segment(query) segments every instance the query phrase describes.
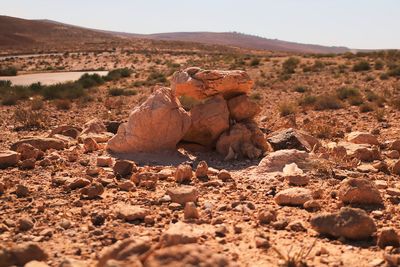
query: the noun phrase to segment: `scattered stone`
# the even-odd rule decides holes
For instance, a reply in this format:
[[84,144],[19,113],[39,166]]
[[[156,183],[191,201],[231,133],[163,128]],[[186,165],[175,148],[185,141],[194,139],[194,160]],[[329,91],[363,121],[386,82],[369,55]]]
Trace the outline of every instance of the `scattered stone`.
[[32,158],[30,159],[26,159],[22,161],[21,160],[20,168],[25,170],[29,170],[34,169],[36,164],[36,160]]
[[16,152],[20,153],[20,159],[23,160],[31,159],[36,160],[42,158],[44,155],[43,151],[40,150],[27,143],[24,143],[19,146],[18,147]]
[[14,143],[11,147],[12,150],[17,151],[19,147],[23,144],[28,144],[42,151],[45,151],[50,149],[61,150],[65,148],[65,142],[62,141],[58,139],[53,138],[37,137],[32,137],[34,138],[29,138],[23,139]]
[[97,182],[93,182],[88,186],[81,189],[81,191],[80,191],[83,196],[89,199],[93,199],[99,196],[104,193],[104,188],[102,184]]
[[150,152],[166,150],[175,150],[178,143],[190,127],[191,121],[189,114],[182,108],[169,88],[160,88],[149,97],[144,103],[137,107],[131,112],[127,123],[121,124],[116,135],[107,143],[107,149],[113,152],[118,153]]
[[135,184],[133,182],[129,181],[124,181],[120,183],[118,183],[118,188],[123,191],[128,191],[126,192],[134,191],[136,188]]
[[23,217],[18,220],[17,225],[19,231],[27,231],[31,230],[34,226],[34,222],[29,218],[27,217]]
[[195,203],[191,202],[186,202],[184,210],[184,217],[186,220],[191,219],[198,219],[200,217],[196,206]]
[[96,213],[91,214],[91,221],[94,226],[100,226],[104,224],[106,219],[106,215],[102,213],[94,212]]
[[377,137],[372,134],[364,132],[351,132],[346,138],[347,141],[356,144],[362,144],[375,145],[379,146],[379,142],[377,138]]
[[113,168],[114,174],[118,177],[125,177],[131,174],[132,174],[133,171],[136,171],[136,165],[134,162],[127,160],[117,160]]
[[192,186],[181,186],[179,187],[169,188],[166,193],[171,197],[171,201],[183,205],[187,202],[196,202],[198,197],[198,192],[196,188]]
[[400,152],[396,150],[390,150],[392,151],[388,151],[386,154],[387,157],[391,159],[399,159],[400,155]]
[[22,197],[26,197],[28,196],[30,192],[29,193],[29,188],[27,186],[20,184],[19,183],[16,187],[16,191],[15,192],[17,196],[17,197],[22,198]]
[[177,168],[175,172],[175,181],[178,183],[190,182],[192,178],[192,174],[193,175],[191,166],[187,164],[180,164]]
[[398,175],[400,175],[400,160],[396,161],[391,167],[391,169],[390,167],[392,173]]
[[47,264],[43,262],[37,261],[33,260],[35,261],[31,261],[24,265],[26,266],[23,267],[49,267],[49,265],[47,265]]
[[229,99],[235,96],[248,93],[251,89],[254,83],[246,72],[238,70],[227,71],[217,70],[204,70],[197,68],[190,68],[175,72],[172,78],[171,85],[173,93],[177,96],[182,96],[200,100],[208,98],[222,93],[225,99]]
[[90,153],[99,150],[99,146],[95,139],[91,138],[92,137],[88,137],[83,140],[84,148],[85,153]]
[[313,199],[312,198],[311,191],[308,189],[296,187],[292,188],[291,188],[283,190],[277,193],[275,197],[275,202],[279,205],[284,205],[303,206],[305,202],[306,202]]
[[232,181],[232,177],[230,173],[226,170],[220,170],[217,175],[218,179],[219,179],[224,182]]
[[86,170],[86,174],[90,176],[96,176],[100,174],[101,170],[100,168],[96,167],[88,167]]
[[385,248],[387,246],[399,247],[400,245],[400,239],[395,229],[391,227],[383,227],[378,235],[377,245],[381,248]]
[[131,222],[137,220],[144,220],[144,219],[149,213],[149,211],[145,209],[138,206],[134,206],[125,204],[119,204],[117,208],[117,217],[124,220],[128,222]]
[[315,200],[310,200],[306,202],[303,205],[304,208],[309,211],[314,211],[319,210],[321,209],[321,205],[319,201]]
[[376,187],[379,189],[385,189],[389,186],[388,185],[387,181],[381,180],[375,180],[374,182]]
[[60,226],[64,229],[65,229],[65,230],[70,228],[71,226],[71,222],[68,220],[64,219],[60,222]]
[[289,184],[299,186],[303,186],[308,184],[310,180],[311,179],[307,176],[305,176],[303,171],[299,168],[298,167],[296,163],[292,163],[290,164],[286,164],[284,168],[283,169],[283,173],[285,177]]
[[74,179],[68,184],[68,188],[72,190],[79,189],[77,188],[82,188],[90,184],[91,182],[90,180],[85,178],[79,177]]
[[306,232],[307,230],[303,224],[303,222],[299,221],[292,221],[294,222],[290,222],[287,227],[290,230],[296,232]]
[[156,267],[160,266],[167,267],[186,267],[205,266],[209,267],[214,266],[223,267],[237,266],[231,263],[228,258],[223,255],[214,252],[207,247],[194,244],[185,244],[183,245],[171,246],[154,251],[144,262],[144,266],[149,267]]
[[260,248],[267,249],[270,247],[270,243],[268,239],[263,237],[255,237],[255,242],[256,248]]
[[203,178],[208,176],[208,165],[206,161],[200,161],[197,166],[196,171],[195,173],[197,178]]
[[317,232],[335,237],[341,237],[353,240],[361,240],[369,238],[372,234],[376,232],[376,226],[373,220],[367,214],[364,210],[353,208],[343,207],[345,208],[341,208],[339,212],[331,213],[325,213],[317,215],[311,218],[310,224]]
[[261,211],[258,215],[258,219],[261,225],[262,224],[268,224],[274,221],[276,221],[277,217],[277,215],[275,211]]
[[164,246],[174,246],[180,244],[197,243],[198,240],[201,235],[201,232],[195,230],[193,226],[182,222],[178,222],[170,225],[169,229],[162,234],[161,239]]
[[113,163],[113,161],[111,157],[101,156],[96,158],[98,159],[97,160],[96,165],[99,167],[111,167]]
[[60,126],[54,129],[53,129],[49,135],[49,137],[53,137],[55,135],[62,135],[70,137],[74,139],[77,139],[82,130],[82,129],[77,127],[66,125],[62,125],[64,126]]
[[0,182],[0,195],[4,194],[6,189],[6,187],[4,183],[2,182]]
[[346,153],[344,154],[351,158],[355,158],[360,160],[364,162],[372,162],[375,160],[380,160],[381,158],[381,154],[378,148],[376,147],[371,147],[370,145],[364,144],[357,144],[345,142],[338,142],[340,143],[336,146],[336,150],[339,147],[343,147]]
[[312,151],[314,147],[320,148],[321,144],[318,139],[315,138],[305,132],[296,129],[291,128],[272,133],[267,140],[275,151],[279,150],[294,149],[308,152]]
[[135,183],[137,185],[146,188],[150,190],[155,190],[157,183],[159,179],[159,173],[149,172],[142,172],[140,173],[136,173],[131,176],[131,181]]
[[258,170],[261,172],[279,172],[283,171],[284,166],[291,163],[296,163],[296,165],[300,165],[302,163],[306,162],[309,156],[307,152],[302,151],[293,149],[287,150],[280,150],[273,152],[269,154],[261,160],[258,166]]
[[387,194],[394,197],[400,197],[400,190],[396,188],[387,188],[386,191]]
[[114,244],[109,247],[104,248],[100,253],[98,263],[97,261],[96,267],[117,266],[126,266],[139,267],[143,265],[138,265],[124,265],[126,264],[117,265],[107,264],[114,260],[119,261],[123,261],[133,257],[138,256],[147,252],[151,247],[151,243],[147,240],[141,239],[136,237],[134,238],[128,238],[121,241],[118,241]]
[[378,189],[376,187],[371,181],[365,179],[359,178],[348,178],[341,182],[339,190],[339,199],[343,202],[347,204],[355,204],[378,205],[383,205],[383,200]]
[[9,167],[16,166],[18,162],[20,159],[20,154],[14,151],[0,151],[0,169],[8,168]]
[[24,243],[13,247],[0,249],[0,267],[17,266],[23,266],[29,262],[36,260],[37,261],[44,261],[48,257],[46,253],[38,244],[29,242]]

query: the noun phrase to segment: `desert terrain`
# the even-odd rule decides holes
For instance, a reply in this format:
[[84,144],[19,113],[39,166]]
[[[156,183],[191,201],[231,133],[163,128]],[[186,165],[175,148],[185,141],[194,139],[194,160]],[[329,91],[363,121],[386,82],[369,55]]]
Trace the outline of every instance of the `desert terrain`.
[[[299,266],[398,266],[400,262],[399,218],[400,188],[400,52],[394,50],[365,53],[317,54],[256,50],[227,46],[134,38],[110,37],[104,33],[95,33],[103,45],[88,44],[87,49],[78,43],[53,45],[53,40],[37,45],[12,48],[12,42],[2,51],[0,93],[0,266]],[[85,75],[78,80],[59,84],[20,86],[5,81],[14,69],[17,75],[60,72],[105,71],[105,75]],[[178,90],[194,93],[200,73],[213,92],[200,97],[187,97]],[[146,136],[141,139],[117,132],[122,122]],[[173,105],[172,114],[150,113],[161,105]],[[174,135],[180,135],[172,150],[164,151],[167,139]],[[229,86],[213,88],[213,74],[224,83],[229,78]],[[201,108],[198,130],[188,134],[195,125],[195,110]],[[243,118],[238,118],[231,100],[240,98],[237,113],[245,114]],[[233,130],[244,124],[252,137]],[[228,150],[220,149],[222,137],[226,137]],[[217,102],[229,108],[218,113]],[[234,95],[225,95],[225,90],[235,89]],[[219,132],[215,138],[209,137],[208,132]],[[145,153],[134,150],[142,145]],[[186,128],[185,117],[190,121]],[[132,152],[122,154],[117,150]]]

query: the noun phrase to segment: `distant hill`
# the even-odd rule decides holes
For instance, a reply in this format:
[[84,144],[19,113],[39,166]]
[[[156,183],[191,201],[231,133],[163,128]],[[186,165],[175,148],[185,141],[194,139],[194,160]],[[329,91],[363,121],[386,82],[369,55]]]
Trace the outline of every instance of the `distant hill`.
[[54,47],[83,47],[83,45],[91,45],[94,47],[104,44],[138,41],[141,40],[166,41],[180,42],[186,42],[226,46],[255,50],[261,50],[306,53],[342,53],[352,51],[348,48],[344,47],[333,47],[309,44],[304,44],[264,38],[256,36],[232,32],[184,32],[149,34],[139,34],[107,31],[96,29],[91,29],[58,22],[49,20],[31,20],[5,16],[0,16],[0,47],[14,48],[15,47],[41,47],[43,50]]
[[142,35],[144,34],[123,34],[119,33],[120,36],[132,36],[140,38],[147,38],[157,40],[169,40],[180,41],[195,42],[211,44],[234,46],[237,47],[251,49],[277,51],[309,53],[343,53],[351,51],[346,47],[325,46],[309,44],[305,44],[283,41],[275,39],[271,39],[250,35],[233,32],[176,32],[174,33],[165,33]]
[[65,24],[55,22],[46,20],[29,20],[6,16],[0,16],[0,47],[26,46],[55,45],[83,44],[90,43],[100,43],[118,41],[120,38],[116,36],[101,32]]

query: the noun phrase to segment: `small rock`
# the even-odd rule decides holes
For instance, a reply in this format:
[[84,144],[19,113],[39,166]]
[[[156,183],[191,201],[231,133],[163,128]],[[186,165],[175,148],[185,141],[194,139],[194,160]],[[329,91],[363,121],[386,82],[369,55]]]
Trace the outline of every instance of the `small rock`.
[[388,151],[386,154],[387,157],[391,159],[399,159],[400,155],[400,152],[396,150],[390,150],[392,151]]
[[200,217],[196,206],[195,203],[191,202],[186,202],[184,210],[184,218],[187,219],[198,219]]
[[91,221],[94,226],[99,226],[103,225],[106,219],[106,215],[102,213],[96,213],[98,212],[91,214]]
[[119,204],[117,210],[117,217],[126,221],[129,222],[137,220],[144,220],[144,218],[148,215],[149,211],[146,209],[142,208],[139,206],[135,206],[124,204]]
[[192,225],[181,222],[177,222],[176,224],[172,224],[169,229],[162,234],[161,239],[164,245],[167,246],[172,246],[180,244],[197,243],[198,240],[201,234],[200,232],[195,231],[195,230]]
[[268,224],[273,221],[276,221],[276,212],[274,211],[263,211],[259,213],[258,218],[259,222],[262,224]]
[[255,241],[256,248],[261,248],[266,249],[270,247],[270,244],[268,239],[261,237],[257,237],[256,236]]
[[157,185],[158,180],[160,175],[158,173],[150,172],[142,172],[140,173],[136,173],[131,176],[131,181],[135,183],[135,184],[139,186],[144,187],[150,190],[155,190]]
[[110,157],[109,157],[102,156],[97,158],[97,162],[96,163],[98,167],[111,167],[113,162],[112,158]]
[[208,175],[208,165],[206,161],[200,161],[198,165],[197,166],[196,171],[195,173],[197,178],[201,178],[209,176]]
[[311,192],[309,189],[294,187],[295,188],[291,188],[283,190],[277,193],[275,197],[275,202],[279,205],[286,205],[301,206],[306,202],[313,199],[312,198]]
[[27,197],[29,194],[30,193],[28,187],[24,186],[26,185],[18,184],[16,188],[16,191],[15,192],[17,196],[21,198],[23,197]]
[[90,184],[91,183],[90,180],[89,180],[85,178],[79,177],[74,179],[68,184],[68,188],[71,188],[69,189],[74,190],[78,188],[82,188]]
[[104,188],[102,184],[97,182],[93,182],[92,184],[88,186],[81,189],[81,194],[86,197],[86,198],[91,199],[95,198],[99,196],[104,193]]
[[23,144],[22,144],[18,147],[17,152],[20,153],[21,157],[21,160],[32,159],[36,160],[44,156],[44,153],[38,149],[29,144],[25,143]]
[[65,229],[65,230],[70,228],[71,226],[71,222],[68,220],[64,219],[60,222],[60,226],[64,229]]
[[5,188],[6,190],[5,184],[2,182],[0,182],[0,195],[4,194],[5,192]]
[[92,137],[88,137],[83,140],[84,147],[84,151],[87,153],[90,153],[99,150],[99,146],[95,139],[91,138]]
[[171,201],[183,205],[187,202],[196,202],[198,197],[198,192],[196,188],[192,186],[181,186],[179,187],[169,188],[166,193],[171,197]]
[[45,252],[39,245],[34,243],[29,242],[9,248],[0,249],[0,258],[1,256],[0,266],[23,266],[29,262],[36,260],[37,261],[42,261],[46,260],[48,256]]
[[342,181],[339,190],[339,199],[343,202],[349,204],[356,204],[377,205],[382,205],[383,201],[379,191],[374,184],[370,181],[365,179],[359,178],[349,178]]
[[400,197],[400,190],[395,188],[387,188],[386,191],[387,194],[391,196],[398,197]]
[[177,183],[190,182],[192,178],[192,169],[190,165],[184,164],[180,164],[177,168],[175,174],[175,179]]
[[0,169],[3,169],[9,167],[16,166],[18,162],[20,159],[20,154],[16,152],[12,151],[0,151]]
[[341,237],[353,240],[361,240],[369,238],[372,234],[376,232],[376,226],[373,220],[369,217],[365,211],[360,209],[355,208],[343,207],[339,212],[331,213],[325,213],[317,215],[311,218],[310,223],[311,225],[317,232],[335,237]]
[[17,226],[19,231],[28,231],[34,227],[34,223],[33,222],[30,218],[26,217],[25,217],[18,219]]
[[22,170],[23,169],[27,170],[29,169],[33,169],[35,168],[36,160],[32,158],[28,159],[26,159],[22,161],[20,166]]
[[88,167],[86,170],[86,174],[90,176],[95,176],[99,175],[99,174],[101,170],[100,168],[96,167]]
[[217,178],[224,182],[227,182],[232,180],[231,174],[226,170],[220,170],[218,173],[217,177],[219,177]]
[[392,173],[398,175],[400,175],[400,160],[396,161],[393,165],[392,163],[391,169],[390,167]]
[[114,174],[118,177],[125,177],[129,175],[134,171],[136,171],[136,165],[134,162],[126,160],[117,160],[113,168]]
[[352,132],[346,137],[347,141],[356,144],[362,144],[375,145],[379,145],[379,142],[377,138],[372,134],[364,132]]
[[32,137],[34,138],[29,138],[20,140],[14,143],[11,147],[12,150],[17,151],[19,147],[23,144],[29,144],[38,149],[42,151],[45,151],[51,149],[60,150],[64,149],[66,145],[64,141],[54,138],[36,137]]
[[321,209],[321,205],[319,201],[315,200],[310,200],[306,202],[303,205],[303,206],[306,210],[313,211],[319,210]]
[[50,266],[46,264],[46,263],[34,260],[35,261],[31,261],[24,265],[24,267],[48,267]]
[[394,228],[390,227],[384,227],[378,235],[377,245],[381,248],[383,248],[387,246],[399,247],[400,245],[400,240],[398,235]]
[[290,222],[287,227],[288,227],[289,230],[296,232],[306,232],[307,230],[304,226],[302,222],[300,221],[293,221],[295,222]]
[[123,191],[128,191],[126,192],[134,191],[136,187],[134,183],[130,181],[124,181],[120,183],[118,183],[118,188]]

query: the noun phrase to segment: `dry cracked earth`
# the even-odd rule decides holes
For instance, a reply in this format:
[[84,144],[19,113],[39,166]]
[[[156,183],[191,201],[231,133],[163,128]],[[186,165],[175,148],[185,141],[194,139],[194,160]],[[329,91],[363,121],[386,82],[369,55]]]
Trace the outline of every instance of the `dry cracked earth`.
[[[49,55],[40,57],[7,59],[4,64],[13,64],[23,72],[30,73],[61,65],[63,70],[72,70],[129,67],[134,72],[128,77],[100,85],[90,91],[91,100],[73,99],[65,109],[54,100],[44,100],[39,110],[31,109],[36,97],[0,107],[0,166],[0,266],[276,266],[398,266],[400,262],[399,218],[400,188],[400,150],[398,97],[400,85],[396,77],[382,78],[388,67],[374,68],[378,61],[386,62],[382,55],[316,57],[312,56],[262,53],[239,54],[144,54],[117,50],[113,52]],[[179,91],[177,83],[183,83],[182,90],[195,90],[198,84],[174,79],[174,71],[186,69],[186,79],[193,78],[199,70],[186,67],[198,66],[204,69],[244,69],[254,83],[248,83],[246,88],[238,86],[235,79],[226,87],[207,84],[215,89],[207,98],[220,100],[184,103],[165,91],[160,100],[153,100],[160,86],[175,87],[175,94]],[[153,150],[180,130],[177,151],[122,154],[110,152],[109,140],[117,135],[117,128],[134,113],[143,112],[138,106],[147,107],[141,130],[148,137],[162,135],[159,139],[130,140],[140,146],[145,140]],[[177,104],[182,111],[179,127],[156,128],[153,122],[152,108]],[[193,125],[185,125],[183,112],[193,119],[198,106],[205,107],[199,114],[201,123],[194,137],[182,137]],[[234,88],[245,99],[239,101],[237,112],[245,116],[237,119],[229,103],[235,97],[224,95],[223,90]],[[289,56],[299,59],[292,74],[282,75]],[[135,94],[120,96],[109,94],[112,87],[134,90]],[[373,68],[357,72],[351,68],[361,60],[367,60]],[[37,114],[34,126],[29,119],[16,116],[18,110],[26,110],[28,117]],[[154,73],[162,74],[166,79],[158,79]],[[137,115],[132,127],[139,127]],[[221,111],[220,104],[230,108]],[[201,135],[204,131],[217,134]],[[201,120],[209,114],[213,118]]]

